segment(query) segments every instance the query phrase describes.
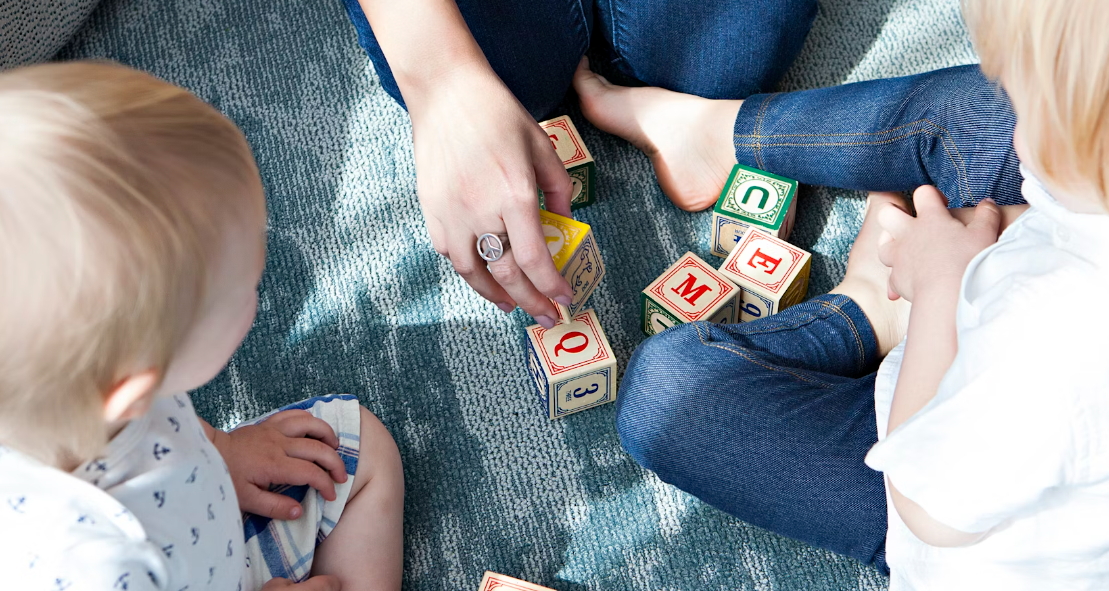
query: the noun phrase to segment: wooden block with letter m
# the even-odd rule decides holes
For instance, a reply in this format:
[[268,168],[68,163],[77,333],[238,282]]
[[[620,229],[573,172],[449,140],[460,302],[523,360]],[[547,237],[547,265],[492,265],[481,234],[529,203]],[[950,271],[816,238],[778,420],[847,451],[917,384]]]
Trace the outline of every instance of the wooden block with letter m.
[[756,229],[749,231],[729,255],[719,271],[741,288],[743,292],[739,309],[741,321],[750,321],[776,313],[803,300],[807,292],[811,261],[810,253]]
[[720,323],[738,322],[738,309],[741,291],[732,281],[695,255],[688,252],[641,292],[642,322],[643,332],[649,336],[676,324],[703,320]]
[[750,228],[758,228],[770,235],[784,238],[789,233],[791,207],[796,197],[798,182],[793,180],[736,163],[713,210],[712,225],[711,251],[714,256],[726,257],[741,240]]
[[[595,199],[596,168],[594,160],[569,116],[561,116],[539,124],[546,132],[558,156],[562,161],[570,177],[572,185],[571,202],[571,209],[575,210],[593,203]],[[543,202],[543,196],[540,190],[541,205]]]
[[551,330],[535,324],[526,328],[529,371],[538,392],[540,400],[550,418],[554,419],[613,401],[616,397],[616,357],[593,310],[588,310],[573,317],[570,322],[559,322]]
[[552,589],[511,577],[490,571],[486,571],[479,587],[479,591],[555,591]]
[[575,220],[540,210],[540,222],[548,248],[556,267],[571,286],[574,292],[569,310],[570,316],[576,316],[583,310],[590,295],[604,276],[605,270],[597,245],[596,240],[589,225]]

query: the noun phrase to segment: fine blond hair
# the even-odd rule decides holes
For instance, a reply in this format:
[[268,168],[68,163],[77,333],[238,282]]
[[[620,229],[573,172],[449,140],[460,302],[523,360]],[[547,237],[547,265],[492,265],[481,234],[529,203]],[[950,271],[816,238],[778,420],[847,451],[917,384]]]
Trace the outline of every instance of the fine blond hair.
[[205,304],[205,282],[232,225],[266,215],[258,171],[244,136],[232,122],[189,92],[144,73],[109,62],[75,62],[34,66],[0,74],[0,442],[55,466],[89,459],[106,444],[104,397],[127,376],[152,368],[162,375]]
[[963,0],[963,14],[975,43],[984,73],[1000,81],[1008,92],[1020,119],[1020,128],[1033,169],[1053,185],[1069,191],[1094,191],[1103,203],[1109,204],[1109,76],[1109,44],[1105,39],[1105,31],[1109,29],[1109,5],[1100,0]]

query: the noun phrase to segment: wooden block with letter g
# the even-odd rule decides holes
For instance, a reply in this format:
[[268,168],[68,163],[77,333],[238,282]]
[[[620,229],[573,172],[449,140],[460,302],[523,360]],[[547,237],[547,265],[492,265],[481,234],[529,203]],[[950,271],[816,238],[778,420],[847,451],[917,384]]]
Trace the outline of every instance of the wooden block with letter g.
[[[562,116],[539,123],[547,134],[558,156],[562,161],[570,177],[572,185],[571,202],[571,211],[592,204],[595,200],[595,188],[596,168],[594,160],[584,143],[578,131],[568,116]],[[541,204],[543,199],[542,191],[540,191]]]
[[572,301],[569,307],[570,316],[576,316],[583,310],[588,299],[605,274],[605,270],[595,238],[589,225],[545,211],[540,210],[540,222],[548,248],[556,267],[573,289]]
[[694,254],[688,252],[641,292],[642,326],[643,332],[649,336],[676,324],[703,320],[720,323],[737,323],[741,291],[733,282]]
[[593,310],[588,310],[573,317],[570,322],[561,322],[548,330],[537,324],[526,328],[529,371],[538,392],[540,400],[550,418],[554,419],[613,401],[616,397],[616,358]]
[[776,313],[803,300],[807,292],[811,261],[810,253],[756,229],[751,229],[731,252],[721,267],[720,272],[741,288],[740,321],[750,321]]
[[490,571],[486,571],[482,580],[478,591],[555,591],[552,589],[511,577]]
[[796,197],[798,182],[793,180],[736,163],[713,210],[712,223],[711,251],[714,256],[726,257],[739,242],[750,228],[759,228],[773,237],[787,237],[792,223],[791,207]]

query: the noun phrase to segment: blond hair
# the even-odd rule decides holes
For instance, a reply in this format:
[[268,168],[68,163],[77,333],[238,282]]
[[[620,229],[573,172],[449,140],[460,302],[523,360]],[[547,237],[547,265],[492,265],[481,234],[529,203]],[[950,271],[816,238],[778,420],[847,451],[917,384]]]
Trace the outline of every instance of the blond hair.
[[1053,185],[1070,191],[1095,191],[1103,203],[1109,203],[1109,72],[1109,46],[1104,37],[1109,24],[1109,6],[1099,0],[963,0],[963,14],[971,32],[985,74],[1001,81],[1008,92],[1020,119],[1020,130],[1028,150],[1029,165]]
[[87,459],[102,449],[107,439],[104,417],[105,395],[132,372],[156,369],[162,376],[204,302],[205,280],[232,223],[265,214],[260,181],[248,144],[233,123],[189,92],[147,74],[107,62],[77,62],[29,67],[0,73],[0,442],[55,465]]

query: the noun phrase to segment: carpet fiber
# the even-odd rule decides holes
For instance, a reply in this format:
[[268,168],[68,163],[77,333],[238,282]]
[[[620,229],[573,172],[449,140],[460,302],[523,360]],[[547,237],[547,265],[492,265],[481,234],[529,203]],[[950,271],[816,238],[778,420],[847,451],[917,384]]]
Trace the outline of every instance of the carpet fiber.
[[[658,481],[622,452],[613,425],[612,404],[553,422],[545,417],[527,378],[522,329],[531,322],[521,311],[507,316],[477,296],[430,247],[417,203],[409,120],[381,90],[338,0],[107,0],[59,57],[104,57],[142,68],[188,88],[223,110],[246,131],[263,173],[270,206],[269,255],[257,323],[226,371],[192,396],[202,416],[224,427],[303,397],[336,392],[354,393],[391,429],[402,451],[406,480],[406,590],[474,589],[487,568],[564,590],[758,590],[885,589],[885,578],[859,564],[746,525]],[[709,215],[679,212],[662,196],[646,158],[626,143],[596,130],[568,107],[598,163],[599,203],[576,214],[593,226],[609,273],[591,300],[623,365],[640,340],[636,294],[686,249],[708,257]],[[829,0],[823,3],[814,31],[783,87],[803,88],[921,71],[975,60],[953,0]],[[853,193],[804,187],[794,242],[814,252],[812,295],[828,290],[842,275],[847,252],[860,220],[862,201]]]

